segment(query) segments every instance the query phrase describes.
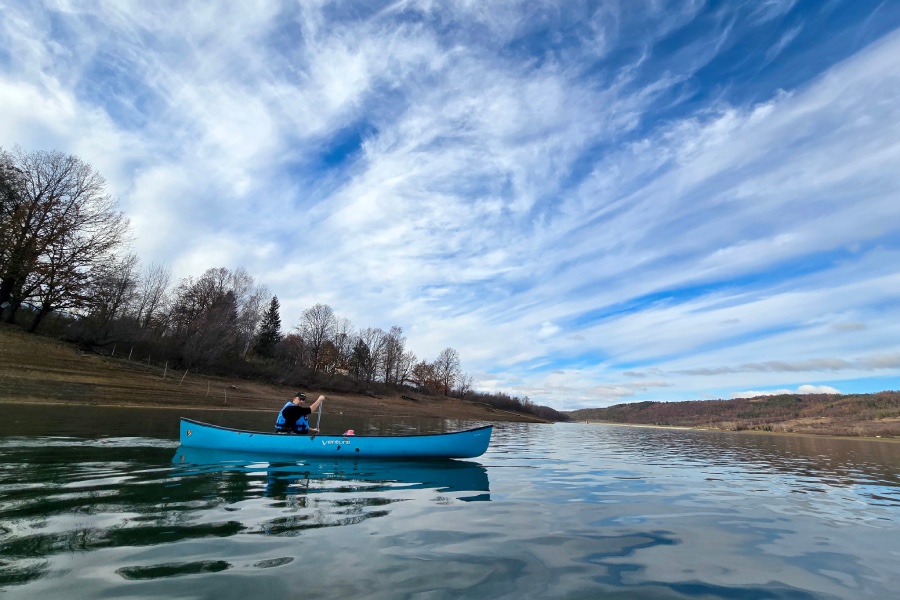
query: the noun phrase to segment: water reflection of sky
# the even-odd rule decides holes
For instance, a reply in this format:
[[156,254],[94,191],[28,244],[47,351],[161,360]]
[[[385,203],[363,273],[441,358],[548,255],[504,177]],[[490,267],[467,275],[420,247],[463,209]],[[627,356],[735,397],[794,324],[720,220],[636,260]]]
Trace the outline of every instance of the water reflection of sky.
[[0,586],[19,598],[70,598],[73,588],[83,597],[295,597],[298,592],[322,598],[353,597],[517,598],[528,597],[727,598],[886,598],[899,586],[896,564],[900,554],[900,444],[819,438],[581,425],[498,424],[488,453],[474,461],[313,461],[190,450],[155,437],[64,438],[0,437]]

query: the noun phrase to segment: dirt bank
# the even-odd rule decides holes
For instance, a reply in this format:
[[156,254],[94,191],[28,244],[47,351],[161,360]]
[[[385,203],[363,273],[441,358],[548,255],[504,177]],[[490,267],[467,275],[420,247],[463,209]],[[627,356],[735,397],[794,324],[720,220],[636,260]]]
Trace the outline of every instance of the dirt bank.
[[[83,352],[68,344],[29,334],[4,324],[0,328],[0,402],[23,402],[86,405],[159,407],[219,408],[277,411],[297,389],[251,381],[193,374],[128,359],[126,355],[112,358]],[[495,409],[485,405],[462,400],[413,394],[406,398],[396,395],[375,398],[363,395],[336,394],[319,390],[303,390],[312,401],[322,392],[327,396],[326,410],[364,416],[424,417],[497,421],[542,421],[534,417]]]

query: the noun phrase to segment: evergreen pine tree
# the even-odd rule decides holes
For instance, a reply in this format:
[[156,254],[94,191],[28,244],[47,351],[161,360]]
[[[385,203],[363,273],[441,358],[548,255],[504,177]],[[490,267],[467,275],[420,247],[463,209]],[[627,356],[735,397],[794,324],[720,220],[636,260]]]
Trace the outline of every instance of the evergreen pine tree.
[[260,329],[255,346],[256,353],[262,357],[269,358],[273,356],[275,347],[282,338],[281,327],[281,322],[279,313],[280,305],[277,296],[273,296],[269,306],[262,318]]

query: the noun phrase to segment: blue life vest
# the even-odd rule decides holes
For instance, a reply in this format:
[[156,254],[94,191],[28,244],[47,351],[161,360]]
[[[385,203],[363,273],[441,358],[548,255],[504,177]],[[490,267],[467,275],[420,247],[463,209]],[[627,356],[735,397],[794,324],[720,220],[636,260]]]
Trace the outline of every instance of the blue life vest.
[[293,405],[292,401],[288,401],[282,408],[279,413],[276,422],[276,430],[282,430],[286,423],[283,413],[284,409],[288,407]]
[[296,423],[293,427],[289,426],[287,421],[284,415],[284,411],[290,407],[294,407],[295,406],[292,401],[288,401],[280,411],[276,421],[276,431],[283,432],[287,432],[306,433],[309,429],[308,415],[303,415],[297,418]]
[[299,418],[296,423],[296,429],[298,433],[306,433],[309,429],[309,425],[308,416],[304,415]]

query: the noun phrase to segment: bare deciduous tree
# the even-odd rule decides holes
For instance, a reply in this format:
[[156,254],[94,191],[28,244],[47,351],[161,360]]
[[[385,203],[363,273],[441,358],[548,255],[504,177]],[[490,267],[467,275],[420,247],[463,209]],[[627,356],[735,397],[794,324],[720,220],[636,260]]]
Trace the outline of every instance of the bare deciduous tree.
[[460,374],[460,358],[458,352],[454,349],[448,347],[441,351],[434,363],[435,371],[436,376],[441,385],[444,395],[449,395],[450,391],[454,388],[457,380]]
[[382,329],[369,327],[360,331],[356,348],[364,348],[365,352],[359,352],[361,363],[359,366],[363,379],[368,382],[374,381],[378,374],[379,365],[383,364],[383,357],[385,340],[386,334]]
[[464,398],[473,390],[474,379],[471,375],[467,374],[460,374],[457,385],[457,392],[460,398]]
[[295,334],[289,334],[284,336],[280,342],[276,345],[275,352],[275,357],[283,363],[296,367],[302,366],[306,360],[307,351],[302,336]]
[[406,351],[402,355],[398,365],[397,376],[397,383],[401,385],[405,384],[407,381],[411,381],[413,369],[417,362],[417,356],[411,351]]
[[123,317],[133,306],[137,297],[138,275],[138,257],[134,254],[128,254],[121,257],[112,256],[103,264],[98,267],[93,278],[93,284],[90,290],[89,309],[89,317],[95,324],[96,334],[102,337],[106,337],[113,322]]
[[83,308],[87,299],[86,288],[90,284],[91,272],[123,243],[129,222],[116,208],[116,202],[106,191],[106,181],[90,165],[73,156],[56,151],[27,153],[16,147],[13,153],[0,154],[1,176],[0,243],[0,303],[11,303],[6,319],[11,322],[19,305],[28,298],[36,300],[40,306],[32,325],[32,331],[46,314],[60,308]]
[[322,369],[321,358],[321,352],[324,344],[334,337],[336,324],[336,320],[333,310],[329,305],[319,303],[304,311],[298,330],[310,350],[311,367],[315,373]]
[[400,380],[399,373],[404,352],[404,347],[406,339],[402,334],[402,328],[398,326],[392,326],[390,330],[384,337],[383,365],[382,370],[385,383],[392,384],[397,384]]
[[422,360],[414,365],[411,371],[411,379],[418,387],[435,391],[440,391],[440,383],[437,378],[434,364]]
[[13,155],[0,149],[0,301],[7,302],[10,297],[10,291],[14,284],[21,268],[21,260],[28,249],[21,237],[27,234],[28,229],[24,174],[17,165]]
[[232,274],[231,288],[234,292],[238,311],[237,326],[237,334],[242,356],[246,357],[254,339],[265,309],[265,303],[271,295],[267,287],[260,285],[255,285],[253,278],[242,267]]
[[213,365],[237,351],[237,310],[234,294],[228,289],[225,293],[215,298],[212,302],[194,321],[190,335],[183,339],[182,354],[186,365],[191,366],[199,364],[209,366]]
[[350,320],[344,317],[336,317],[335,333],[333,341],[338,355],[337,364],[337,368],[345,370],[349,372],[355,342],[357,337],[354,326]]
[[211,364],[222,358],[239,353],[238,316],[237,302],[232,285],[232,273],[226,268],[213,268],[208,270],[198,279],[188,278],[183,280],[176,289],[170,318],[173,325],[173,332],[187,364]]
[[136,318],[140,329],[145,331],[151,328],[157,329],[160,334],[167,324],[167,304],[169,288],[171,281],[171,271],[162,265],[151,264],[145,271],[138,285],[136,307]]

